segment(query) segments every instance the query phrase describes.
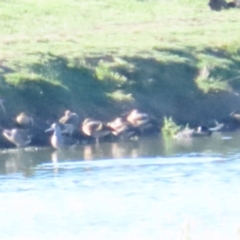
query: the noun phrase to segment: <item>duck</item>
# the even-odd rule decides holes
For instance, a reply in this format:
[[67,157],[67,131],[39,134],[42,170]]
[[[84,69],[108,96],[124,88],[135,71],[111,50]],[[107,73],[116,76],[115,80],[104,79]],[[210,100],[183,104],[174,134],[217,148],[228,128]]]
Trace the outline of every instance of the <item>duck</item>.
[[227,125],[223,123],[219,123],[219,122],[215,120],[214,123],[215,121],[215,126],[208,129],[213,132],[222,132],[227,130],[228,128],[228,126]]
[[238,111],[233,111],[235,112],[231,112],[230,115],[231,119],[232,119],[239,123],[240,125],[240,112]]
[[113,129],[109,126],[105,124],[101,121],[97,120],[94,120],[90,118],[86,118],[82,124],[82,130],[85,135],[95,138],[98,144],[100,138],[104,137],[111,134]]
[[231,112],[231,113],[227,116],[220,120],[220,122],[219,124],[216,120],[215,123],[215,125],[218,126],[220,124],[224,126],[220,129],[220,131],[225,132],[230,132],[238,130],[240,127],[240,112],[239,110]]
[[148,114],[146,113],[142,113],[138,110],[137,109],[133,109],[126,117],[127,122],[128,122],[132,125],[136,127],[140,126],[141,125],[146,124],[149,120],[150,119]]
[[20,114],[16,116],[15,120],[18,126],[23,127],[28,127],[33,126],[33,118],[28,115],[24,112],[21,112]]
[[133,109],[126,117],[126,121],[134,127],[138,129],[141,134],[148,134],[157,133],[159,130],[158,124],[152,119],[150,118],[149,114],[140,112],[138,109]]
[[58,123],[53,123],[50,127],[49,129],[45,130],[45,132],[49,132],[53,131],[53,134],[50,139],[50,142],[53,148],[58,149],[62,148],[66,146],[73,146],[77,144],[79,142],[73,140],[73,139],[62,135],[62,134],[64,131],[64,130],[62,131]]
[[175,139],[189,139],[194,137],[198,137],[211,136],[212,132],[208,127],[204,126],[200,126],[195,129],[186,128],[182,130],[181,130],[176,134],[172,137]]
[[5,138],[9,141],[14,144],[18,147],[23,147],[31,143],[31,137],[26,130],[22,129],[19,129],[15,128],[13,129],[4,129],[2,133]]
[[74,131],[74,130],[78,129],[79,125],[79,118],[78,114],[75,113],[70,111],[71,110],[66,110],[64,114],[64,116],[63,116],[59,119],[59,123],[63,125],[65,130],[65,132],[70,134],[71,137],[72,135]]
[[128,138],[132,136],[138,132],[138,129],[130,125],[127,121],[123,120],[123,118],[119,117],[116,118],[116,119],[112,121],[107,124],[112,130],[113,135],[122,137],[126,137]]

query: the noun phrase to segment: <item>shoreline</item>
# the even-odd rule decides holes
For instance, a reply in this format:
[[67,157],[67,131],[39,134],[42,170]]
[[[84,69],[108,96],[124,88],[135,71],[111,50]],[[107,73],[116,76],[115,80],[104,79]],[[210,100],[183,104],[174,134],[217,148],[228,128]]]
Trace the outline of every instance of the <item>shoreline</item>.
[[[212,128],[216,127],[216,124],[222,124],[225,126],[218,132],[231,132],[236,130],[240,128],[240,121],[229,114],[227,114],[221,118],[214,117],[219,110],[222,111],[223,105],[219,106],[219,109],[215,109],[215,112],[211,115],[204,114],[203,112],[199,112],[198,114],[203,114],[203,118],[199,118],[197,114],[190,114],[191,121],[186,120],[187,118],[181,114],[167,117],[168,116],[164,115],[158,119],[157,114],[146,112],[150,117],[153,124],[147,129],[142,132],[138,132],[135,136],[139,138],[147,136],[154,136],[163,134],[162,129],[164,126],[164,118],[169,119],[171,118],[177,127],[183,128],[187,126],[192,129],[201,126]],[[60,116],[58,118],[44,119],[40,118],[33,120],[33,125],[29,126],[22,126],[18,124],[13,119],[15,118],[5,118],[1,123],[0,149],[11,148],[17,148],[14,144],[10,142],[3,136],[2,131],[5,129],[22,129],[28,133],[32,140],[26,147],[30,146],[37,147],[51,147],[50,139],[53,133],[54,132],[47,133],[46,131],[50,126],[53,122],[57,123]],[[83,121],[82,117],[78,129],[74,130],[72,137],[74,140],[78,141],[80,145],[91,144],[96,144],[95,138],[88,136],[82,132],[81,128]],[[224,93],[221,97],[221,101],[226,103],[225,96],[233,105],[228,104],[232,109],[236,102],[236,97],[239,102],[240,107],[240,100],[238,96],[231,95],[229,99],[229,94]],[[114,136],[112,133],[105,137],[101,138],[101,142],[113,142],[122,141],[121,137]],[[112,121],[114,118],[109,115],[104,114],[104,119],[102,118],[94,119],[102,121],[105,123]],[[219,103],[219,96],[217,96],[217,100],[213,101],[214,104]],[[125,115],[122,113],[122,114],[115,116],[115,118]],[[63,135],[70,137],[68,133]],[[208,111],[212,108],[210,108],[204,110]],[[127,138],[124,140],[128,140],[131,138]],[[161,114],[159,111],[159,117]],[[207,115],[210,118],[206,118]],[[208,106],[210,106],[208,102]]]
[[[200,125],[213,126],[215,122],[222,122],[233,112],[240,110],[240,48],[238,43],[240,32],[235,30],[239,27],[239,9],[232,9],[216,12],[212,11],[206,2],[181,0],[174,2],[174,10],[172,3],[167,1],[131,1],[108,1],[102,0],[100,4],[89,2],[71,2],[64,0],[60,3],[56,0],[43,2],[2,3],[1,25],[0,82],[0,97],[5,99],[6,115],[2,114],[0,108],[0,129],[11,128],[15,126],[13,121],[19,113],[24,112],[32,116],[41,127],[41,137],[35,141],[47,144],[42,132],[60,117],[67,108],[79,115],[81,122],[88,117],[107,122],[132,109],[136,108],[152,116],[161,127],[164,117],[173,119],[177,125],[195,127]],[[34,23],[28,19],[34,19]]]

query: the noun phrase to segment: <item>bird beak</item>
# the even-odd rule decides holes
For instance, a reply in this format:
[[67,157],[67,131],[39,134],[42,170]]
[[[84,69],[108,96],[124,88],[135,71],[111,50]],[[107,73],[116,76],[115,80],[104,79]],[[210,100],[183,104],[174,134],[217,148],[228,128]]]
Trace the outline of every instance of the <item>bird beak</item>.
[[45,130],[45,132],[49,132],[54,130],[54,129],[50,127],[49,129]]

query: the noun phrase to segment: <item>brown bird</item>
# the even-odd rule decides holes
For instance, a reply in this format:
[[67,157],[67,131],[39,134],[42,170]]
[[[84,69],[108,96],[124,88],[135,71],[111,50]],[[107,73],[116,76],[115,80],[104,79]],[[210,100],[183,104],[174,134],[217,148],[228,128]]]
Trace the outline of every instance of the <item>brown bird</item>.
[[33,124],[33,118],[27,115],[27,114],[23,112],[21,113],[20,114],[16,116],[15,120],[19,126],[26,127],[32,126]]
[[113,135],[118,136],[125,137],[129,138],[130,137],[136,133],[137,133],[137,128],[136,128],[132,126],[126,121],[124,121],[120,116],[113,121],[108,123],[107,125],[111,127],[113,129],[112,131]]
[[82,124],[82,129],[83,133],[96,139],[97,143],[99,142],[99,138],[101,138],[106,136],[110,134],[111,134],[112,130],[113,129],[102,122],[97,120],[94,120],[90,118],[86,118]]
[[79,125],[79,116],[75,113],[71,112],[70,110],[66,110],[64,114],[64,116],[59,119],[59,123],[63,125],[64,126],[64,130],[65,132],[70,134],[71,135],[73,134],[74,130],[78,129]]
[[133,109],[127,116],[126,119],[129,123],[136,127],[137,127],[141,125],[146,124],[149,120],[149,116],[148,114],[139,112],[137,109]]
[[126,117],[126,120],[134,127],[138,129],[141,134],[145,133],[146,134],[150,134],[158,132],[158,126],[156,122],[152,119],[150,117],[147,113],[142,113],[138,110],[137,109],[133,109]]

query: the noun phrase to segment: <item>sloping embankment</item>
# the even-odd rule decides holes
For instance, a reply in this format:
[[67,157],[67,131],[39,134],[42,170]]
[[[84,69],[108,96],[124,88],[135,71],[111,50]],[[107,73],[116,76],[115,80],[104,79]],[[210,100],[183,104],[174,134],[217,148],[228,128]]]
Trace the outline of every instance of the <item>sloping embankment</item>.
[[3,62],[0,66],[1,94],[6,100],[5,104],[7,111],[6,115],[2,114],[2,118],[12,118],[20,112],[24,111],[43,119],[53,121],[61,115],[65,109],[70,109],[79,113],[84,118],[88,116],[104,120],[109,120],[135,107],[149,113],[161,121],[164,116],[172,116],[174,120],[180,124],[208,124],[211,120],[224,118],[232,112],[240,108],[240,98],[238,93],[240,86],[240,63],[239,54],[232,55],[219,50],[206,50],[193,54],[191,49],[172,50],[168,49],[155,49],[153,54],[140,54],[133,57],[107,55],[109,56],[89,57],[82,59],[73,58],[69,59],[57,56],[38,56],[46,59],[22,68],[6,67]]

